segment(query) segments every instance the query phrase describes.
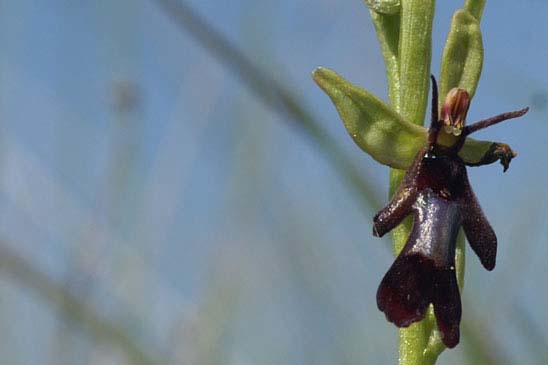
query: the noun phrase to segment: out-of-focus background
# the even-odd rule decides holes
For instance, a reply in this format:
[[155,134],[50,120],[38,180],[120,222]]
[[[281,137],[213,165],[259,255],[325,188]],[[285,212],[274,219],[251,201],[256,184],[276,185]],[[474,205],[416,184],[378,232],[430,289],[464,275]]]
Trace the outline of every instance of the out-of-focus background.
[[[383,64],[367,9],[361,0],[213,1],[184,0],[0,1],[0,364],[171,364],[202,365],[395,364],[398,332],[376,308],[375,289],[392,261],[388,240],[371,237],[371,217],[387,200],[388,171],[356,147],[345,131],[331,102],[312,81],[309,73],[319,65],[330,67],[352,81],[387,100]],[[548,48],[548,3],[540,0],[522,1],[488,1],[482,22],[485,50],[484,74],[468,117],[471,121],[528,105],[533,109],[525,118],[488,129],[477,137],[508,142],[519,154],[506,174],[498,164],[470,170],[470,180],[499,238],[498,266],[492,273],[483,270],[474,254],[468,249],[461,345],[441,355],[440,364],[548,364],[548,273],[547,188]],[[437,74],[450,16],[462,3],[439,1],[434,28],[433,74]],[[369,190],[367,197],[356,181]]]

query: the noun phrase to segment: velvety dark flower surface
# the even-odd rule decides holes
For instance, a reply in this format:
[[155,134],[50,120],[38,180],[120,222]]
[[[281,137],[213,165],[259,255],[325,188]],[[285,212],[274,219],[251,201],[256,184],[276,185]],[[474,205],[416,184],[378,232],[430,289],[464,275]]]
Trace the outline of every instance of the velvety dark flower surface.
[[409,237],[403,249],[382,280],[377,293],[377,303],[380,310],[384,312],[388,320],[400,327],[405,327],[424,318],[429,304],[433,304],[435,317],[445,345],[451,349],[459,343],[459,325],[461,318],[461,303],[455,268],[455,250],[457,234],[462,227],[471,246],[485,268],[491,271],[496,265],[497,238],[482,210],[469,183],[465,164],[458,154],[466,136],[474,131],[513,117],[523,115],[527,109],[518,112],[506,113],[466,127],[463,122],[469,106],[462,101],[470,99],[464,90],[451,91],[448,95],[443,110],[452,110],[455,114],[438,121],[437,102],[437,89],[433,80],[432,122],[429,131],[428,145],[420,150],[391,202],[374,217],[373,234],[379,237],[393,229],[408,215],[413,214],[413,226]]

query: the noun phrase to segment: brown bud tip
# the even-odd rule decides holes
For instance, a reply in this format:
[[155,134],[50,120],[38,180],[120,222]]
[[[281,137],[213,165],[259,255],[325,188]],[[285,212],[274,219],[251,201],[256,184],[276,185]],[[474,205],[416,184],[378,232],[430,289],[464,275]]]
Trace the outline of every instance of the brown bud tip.
[[441,110],[441,118],[444,123],[444,131],[449,134],[452,134],[456,136],[460,135],[465,124],[466,117],[470,103],[470,96],[466,90],[458,88],[453,88],[448,92]]

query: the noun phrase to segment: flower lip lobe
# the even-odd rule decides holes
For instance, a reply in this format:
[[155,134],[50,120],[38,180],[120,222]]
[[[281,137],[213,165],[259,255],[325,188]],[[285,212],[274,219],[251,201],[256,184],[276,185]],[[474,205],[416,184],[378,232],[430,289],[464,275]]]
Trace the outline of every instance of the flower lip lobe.
[[423,319],[429,304],[434,302],[434,311],[442,337],[442,341],[447,347],[452,348],[458,344],[460,337],[459,325],[462,313],[461,308],[460,296],[454,271],[450,269],[436,267],[433,261],[419,254],[401,255],[394,263],[383,279],[377,293],[377,304],[379,309],[384,312],[387,320],[399,327],[406,327]]
[[462,313],[460,295],[454,270],[450,270],[445,269],[437,272],[434,281],[435,290],[432,299],[434,308],[434,312],[438,327],[442,335],[442,342],[449,348],[453,348],[459,343],[460,335],[459,325]]
[[425,263],[420,255],[406,255],[398,258],[394,263],[383,279],[377,292],[377,303],[379,310],[384,312],[387,320],[399,327],[406,327],[413,323],[423,319],[430,300],[432,288],[431,282],[433,265]]

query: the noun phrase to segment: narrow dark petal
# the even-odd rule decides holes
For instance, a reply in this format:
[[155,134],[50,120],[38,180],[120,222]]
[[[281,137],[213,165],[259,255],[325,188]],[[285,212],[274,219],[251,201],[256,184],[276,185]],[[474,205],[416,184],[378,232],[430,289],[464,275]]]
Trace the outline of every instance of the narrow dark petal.
[[376,214],[373,220],[373,236],[381,237],[401,223],[402,220],[410,214],[417,197],[416,177],[422,165],[422,158],[428,149],[425,148],[418,152],[412,165],[407,171],[405,176],[401,184],[398,189],[394,194],[390,202],[380,211]]
[[435,77],[431,74],[432,93],[431,108],[431,121],[429,129],[428,139],[428,143],[431,145],[435,144],[437,139],[437,135],[440,127],[438,109],[438,90],[437,83]]
[[463,199],[461,205],[463,220],[462,225],[467,238],[472,248],[479,258],[483,266],[490,271],[494,269],[496,263],[497,243],[497,238],[495,233],[484,214],[467,179],[465,179]]
[[477,122],[466,127],[463,132],[463,135],[466,136],[479,130],[486,128],[490,126],[501,122],[507,120],[520,117],[527,113],[529,110],[529,106],[520,110],[509,112],[503,113],[493,117]]
[[449,348],[454,348],[459,342],[460,335],[459,328],[462,313],[460,297],[457,281],[454,269],[449,268],[438,270],[434,278],[433,301],[434,311],[437,322],[438,328],[442,334],[442,342]]
[[433,286],[432,281],[434,268],[432,261],[418,254],[409,255],[403,252],[398,257],[384,277],[377,292],[377,300],[378,308],[385,313],[387,319],[399,327],[406,327],[415,322],[422,320],[425,316],[426,310],[431,300]]
[[411,213],[412,208],[415,198],[415,192],[412,190],[405,187],[396,192],[393,198],[389,204],[376,214],[373,220],[373,236],[381,237],[401,223],[402,220]]

